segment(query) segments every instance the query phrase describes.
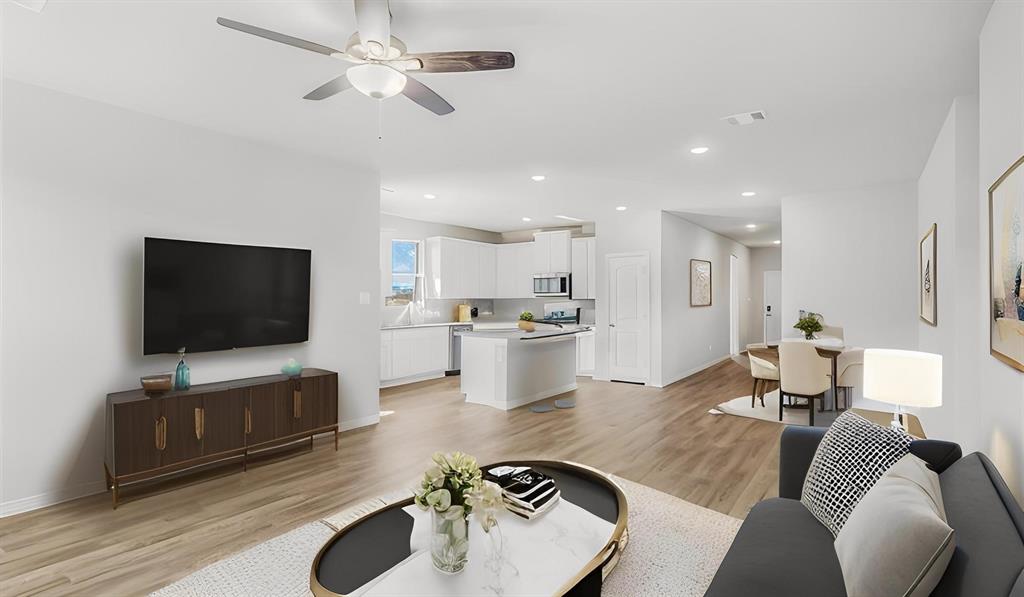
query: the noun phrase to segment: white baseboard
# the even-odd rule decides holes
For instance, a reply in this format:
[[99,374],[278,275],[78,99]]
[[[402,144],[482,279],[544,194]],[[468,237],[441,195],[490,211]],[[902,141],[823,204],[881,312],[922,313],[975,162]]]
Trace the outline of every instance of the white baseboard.
[[0,503],[0,518],[26,512],[53,505],[106,491],[105,481],[97,480],[58,490]]
[[346,420],[339,423],[339,431],[341,432],[376,424],[380,422],[380,413],[355,419]]
[[445,371],[433,371],[425,373],[396,379],[385,380],[381,380],[379,384],[379,388],[386,388],[429,380],[442,378],[445,377]]
[[667,380],[662,382],[662,384],[651,384],[655,387],[663,388],[718,364],[724,361],[732,359],[732,355],[726,355],[712,361],[705,363],[694,368],[675,375]]

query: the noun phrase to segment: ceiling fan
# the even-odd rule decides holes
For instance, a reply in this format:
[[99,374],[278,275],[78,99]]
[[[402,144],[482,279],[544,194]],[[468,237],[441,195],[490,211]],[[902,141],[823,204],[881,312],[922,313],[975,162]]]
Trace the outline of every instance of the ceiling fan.
[[344,51],[269,30],[224,18],[218,18],[217,23],[223,26],[309,51],[326,55],[350,63],[346,72],[308,93],[303,99],[323,100],[352,87],[370,98],[385,99],[401,93],[421,106],[439,115],[450,114],[455,109],[445,99],[409,74],[411,72],[436,73],[480,71],[510,69],[516,64],[513,53],[488,51],[440,52],[410,54],[402,41],[390,34],[391,15],[388,0],[354,0],[358,31],[349,38]]

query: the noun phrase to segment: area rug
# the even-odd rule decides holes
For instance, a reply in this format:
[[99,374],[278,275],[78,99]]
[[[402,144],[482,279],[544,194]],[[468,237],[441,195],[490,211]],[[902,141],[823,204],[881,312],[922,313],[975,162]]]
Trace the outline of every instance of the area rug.
[[[648,487],[616,477],[615,481],[622,487],[629,505],[629,544],[612,574],[606,579],[602,595],[626,597],[641,594],[667,594],[698,597],[704,594],[741,524],[741,520],[698,506]],[[338,528],[361,515],[409,495],[405,492],[397,492],[346,509],[336,514],[301,527],[210,565],[152,594],[157,597],[271,597],[308,597],[309,570],[316,553]]]
[[[725,414],[756,419],[789,425],[808,426],[808,413],[806,409],[784,409],[783,420],[779,422],[779,391],[775,390],[765,394],[764,399],[765,406],[762,407],[759,399],[755,400],[755,405],[751,408],[751,396],[742,396],[717,405],[710,413],[715,414]],[[815,426],[828,426],[838,414],[832,410],[822,412],[815,412]]]

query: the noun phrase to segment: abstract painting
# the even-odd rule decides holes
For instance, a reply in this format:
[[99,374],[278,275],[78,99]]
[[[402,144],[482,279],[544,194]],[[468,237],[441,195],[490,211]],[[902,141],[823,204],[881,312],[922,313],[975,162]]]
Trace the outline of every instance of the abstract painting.
[[1013,367],[1024,371],[1024,194],[1024,157],[1020,157],[989,189],[990,307],[990,351],[993,356]]
[[932,224],[927,232],[919,243],[919,315],[921,319],[933,326],[937,325],[937,305],[936,294],[937,274],[936,265],[937,255],[936,232],[937,228],[936,224]]
[[690,307],[696,307],[711,306],[712,302],[712,265],[710,261],[690,259]]

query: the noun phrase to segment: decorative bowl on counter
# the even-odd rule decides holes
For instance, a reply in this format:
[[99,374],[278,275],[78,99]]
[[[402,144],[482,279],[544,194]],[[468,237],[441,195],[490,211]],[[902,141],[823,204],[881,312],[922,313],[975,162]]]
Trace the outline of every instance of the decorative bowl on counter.
[[173,388],[173,373],[164,373],[140,377],[140,381],[142,388],[147,395],[154,394],[160,394],[169,391]]
[[536,328],[534,321],[519,320],[518,323],[518,328],[527,332],[534,332]]

